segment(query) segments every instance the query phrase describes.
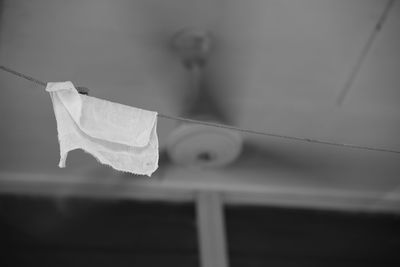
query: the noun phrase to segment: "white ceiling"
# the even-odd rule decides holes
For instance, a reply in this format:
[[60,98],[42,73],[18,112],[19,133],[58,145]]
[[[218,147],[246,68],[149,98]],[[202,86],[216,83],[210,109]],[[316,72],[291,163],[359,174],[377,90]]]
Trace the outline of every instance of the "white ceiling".
[[[224,85],[219,89],[224,100],[234,107],[235,126],[288,135],[321,139],[344,143],[352,143],[400,150],[400,52],[400,2],[396,1],[389,12],[386,22],[376,37],[342,105],[337,105],[337,100],[386,6],[388,1],[376,0],[246,0],[218,0],[196,1],[171,0],[101,1],[97,0],[69,1],[39,0],[35,1],[7,0],[2,2],[0,46],[0,63],[45,81],[60,81],[71,80],[75,85],[90,87],[90,95],[167,114],[179,115],[182,104],[180,97],[185,93],[185,73],[178,61],[164,48],[169,36],[182,28],[193,27],[207,30],[214,34],[217,44],[217,52],[211,64]],[[226,169],[206,171],[175,169],[166,170],[164,179],[187,185],[204,184],[236,185],[240,187],[269,188],[275,185],[289,190],[304,189],[370,193],[379,201],[389,194],[400,200],[400,193],[394,193],[400,185],[400,155],[329,147],[248,135],[244,137],[258,142],[260,146],[282,153],[303,166],[302,170],[286,168],[283,164],[260,158],[249,162],[240,162]],[[115,175],[79,150],[69,156],[67,169],[61,170],[56,167],[59,155],[54,117],[50,100],[44,89],[5,73],[0,73],[0,109],[2,119],[0,169],[3,173],[33,173],[59,175],[69,174],[79,177]],[[159,118],[158,132],[162,146],[176,123]]]

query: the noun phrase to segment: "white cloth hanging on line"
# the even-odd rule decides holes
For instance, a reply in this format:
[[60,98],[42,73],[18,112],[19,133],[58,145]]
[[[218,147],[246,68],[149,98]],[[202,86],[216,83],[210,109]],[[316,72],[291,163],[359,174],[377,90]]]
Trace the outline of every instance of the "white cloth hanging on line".
[[58,136],[60,148],[60,157],[59,167],[64,168],[68,152],[75,149],[82,149],[91,154],[102,163],[110,166],[117,170],[137,174],[150,176],[158,167],[158,139],[156,130],[157,120],[157,113],[120,104],[92,97],[79,94],[71,82],[59,82],[55,83],[48,83],[46,89],[50,94],[53,104],[57,124]]

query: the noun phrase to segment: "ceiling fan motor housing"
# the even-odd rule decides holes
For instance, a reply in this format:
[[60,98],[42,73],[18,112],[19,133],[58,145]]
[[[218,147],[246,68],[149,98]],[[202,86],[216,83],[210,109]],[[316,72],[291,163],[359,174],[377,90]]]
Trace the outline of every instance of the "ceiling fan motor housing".
[[173,36],[172,41],[172,47],[174,51],[178,54],[184,66],[189,70],[198,67],[204,67],[206,60],[209,55],[211,48],[211,37],[208,32],[196,29],[183,29],[177,32],[175,36]]
[[240,155],[242,147],[242,136],[238,133],[227,129],[195,124],[181,124],[172,132],[167,141],[167,152],[172,161],[176,164],[187,166],[212,167],[221,167],[231,163]]

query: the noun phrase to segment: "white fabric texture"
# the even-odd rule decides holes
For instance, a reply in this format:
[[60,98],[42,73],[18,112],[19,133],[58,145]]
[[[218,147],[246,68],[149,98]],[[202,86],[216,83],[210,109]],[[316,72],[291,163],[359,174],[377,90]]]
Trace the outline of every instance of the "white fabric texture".
[[91,154],[102,163],[108,165],[117,170],[142,175],[150,176],[158,167],[158,139],[156,130],[157,120],[157,113],[104,100],[89,96],[79,94],[71,82],[59,82],[55,83],[48,83],[46,89],[50,93],[56,118],[60,151],[60,157],[59,167],[64,168],[68,152],[75,149],[82,149]]

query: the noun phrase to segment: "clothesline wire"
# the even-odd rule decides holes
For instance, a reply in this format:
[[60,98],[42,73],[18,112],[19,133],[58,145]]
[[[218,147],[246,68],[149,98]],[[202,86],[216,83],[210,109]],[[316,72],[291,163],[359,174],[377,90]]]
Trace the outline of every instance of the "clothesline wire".
[[[232,126],[216,123],[186,118],[158,113],[158,117],[171,120],[213,127],[227,129],[250,134],[278,138],[296,141],[312,143],[332,146],[365,150],[381,152],[400,154],[400,151],[390,149],[360,145],[343,143],[339,143],[317,139],[292,136],[273,133],[268,132],[264,132]],[[4,71],[25,79],[35,83],[42,86],[46,86],[47,83],[44,82],[32,77],[4,66],[0,65],[0,69]]]
[[4,66],[0,65],[0,69],[2,69],[4,71],[8,72],[12,74],[20,77],[35,83],[42,86],[46,86],[46,83],[37,79],[36,79],[32,77],[19,72]]

